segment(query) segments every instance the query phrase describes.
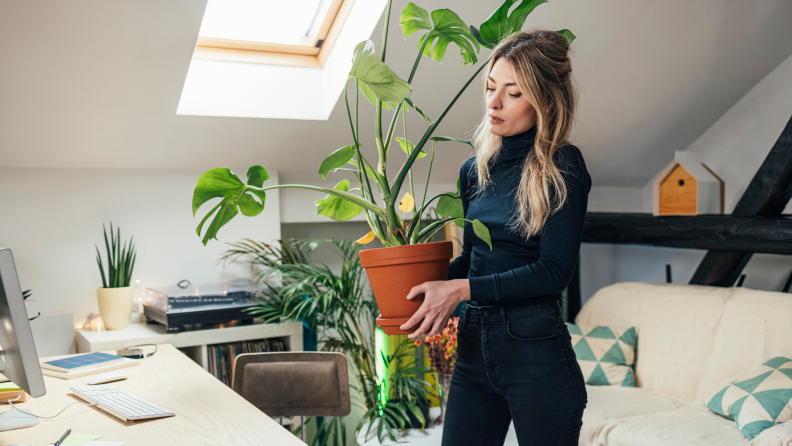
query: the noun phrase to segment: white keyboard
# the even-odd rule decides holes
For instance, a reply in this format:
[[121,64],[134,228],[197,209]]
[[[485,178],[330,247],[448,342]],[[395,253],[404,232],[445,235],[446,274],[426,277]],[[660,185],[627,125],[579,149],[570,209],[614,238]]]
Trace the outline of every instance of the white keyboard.
[[128,422],[147,419],[174,416],[175,413],[112,385],[106,385],[81,386],[69,387],[77,397],[90,403],[95,403],[98,408],[120,419]]

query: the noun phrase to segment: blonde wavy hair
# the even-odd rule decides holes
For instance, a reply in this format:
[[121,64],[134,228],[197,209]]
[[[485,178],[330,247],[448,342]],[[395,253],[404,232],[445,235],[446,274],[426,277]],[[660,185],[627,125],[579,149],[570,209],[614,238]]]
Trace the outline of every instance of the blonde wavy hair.
[[[524,161],[520,183],[517,192],[518,211],[509,223],[510,228],[527,239],[539,233],[549,216],[561,209],[567,199],[567,188],[561,172],[552,160],[555,152],[566,143],[572,128],[577,98],[571,74],[571,62],[568,56],[569,44],[566,38],[557,32],[548,30],[536,30],[529,32],[517,32],[502,40],[496,47],[483,78],[483,87],[486,96],[487,78],[495,63],[502,58],[510,62],[517,85],[524,96],[537,111],[537,130],[533,148]],[[491,183],[489,168],[499,155],[502,138],[491,133],[486,104],[485,113],[474,134],[476,153],[477,190],[482,191]]]

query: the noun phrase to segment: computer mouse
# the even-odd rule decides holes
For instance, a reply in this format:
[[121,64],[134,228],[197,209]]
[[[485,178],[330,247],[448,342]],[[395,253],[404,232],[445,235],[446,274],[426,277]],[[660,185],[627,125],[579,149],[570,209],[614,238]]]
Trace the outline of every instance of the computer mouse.
[[112,373],[112,372],[94,376],[87,381],[87,385],[96,385],[109,383],[128,379],[128,376],[120,373]]

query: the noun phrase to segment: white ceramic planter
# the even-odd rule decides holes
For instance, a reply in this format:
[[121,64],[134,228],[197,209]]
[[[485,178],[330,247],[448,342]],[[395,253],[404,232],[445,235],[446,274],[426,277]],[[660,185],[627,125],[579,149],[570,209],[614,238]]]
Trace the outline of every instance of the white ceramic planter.
[[97,288],[97,295],[99,311],[105,326],[109,330],[126,329],[130,322],[133,297],[132,287],[122,287],[120,288]]

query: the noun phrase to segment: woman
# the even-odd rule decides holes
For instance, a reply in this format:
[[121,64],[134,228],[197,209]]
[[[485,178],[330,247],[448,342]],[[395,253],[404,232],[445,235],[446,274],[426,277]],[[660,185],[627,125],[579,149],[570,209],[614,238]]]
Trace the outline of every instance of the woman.
[[560,313],[561,292],[567,287],[577,262],[591,182],[579,149],[567,142],[573,122],[576,96],[572,83],[568,41],[557,32],[541,30],[528,33],[518,32],[505,39],[495,49],[485,77],[487,113],[476,130],[476,155],[463,165],[460,172],[462,199],[467,220],[479,219],[490,231],[493,249],[475,235],[471,226],[465,225],[462,255],[451,263],[448,281],[430,282],[414,287],[407,298],[425,294],[425,300],[416,314],[402,326],[402,330],[421,325],[409,338],[437,334],[460,303],[458,355],[450,389],[442,445],[502,445],[512,420],[520,445],[577,446],[587,400],[585,382],[572,348],[571,338]]

